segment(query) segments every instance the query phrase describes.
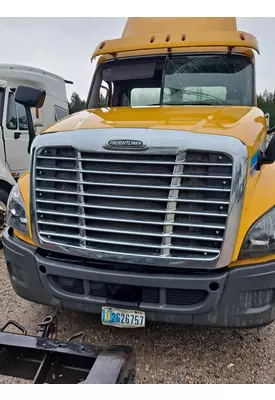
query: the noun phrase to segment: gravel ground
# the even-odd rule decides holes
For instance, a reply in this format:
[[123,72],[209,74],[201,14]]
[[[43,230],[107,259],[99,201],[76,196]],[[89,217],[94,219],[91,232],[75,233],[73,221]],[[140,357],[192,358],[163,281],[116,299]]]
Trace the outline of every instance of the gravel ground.
[[[164,324],[148,323],[146,328],[136,330],[132,329],[126,330],[101,326],[99,315],[92,315],[67,311],[61,311],[59,316],[58,339],[64,339],[84,329],[87,334],[86,340],[96,345],[103,346],[114,344],[130,345],[134,347],[137,357],[137,370],[136,383],[275,383],[275,350],[274,345],[275,323],[264,328],[252,330],[228,330],[188,327]],[[0,256],[0,291],[1,295],[0,312],[0,327],[9,319],[14,319],[27,328],[29,334],[35,334],[37,323],[54,310],[48,307],[31,303],[17,296],[12,290],[1,251]],[[8,378],[0,375],[0,383],[26,383],[16,379]]]

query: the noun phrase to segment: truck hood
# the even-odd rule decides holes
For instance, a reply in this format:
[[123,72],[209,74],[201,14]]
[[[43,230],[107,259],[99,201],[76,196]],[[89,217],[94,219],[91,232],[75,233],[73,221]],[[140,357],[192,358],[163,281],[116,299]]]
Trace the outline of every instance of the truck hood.
[[58,122],[46,129],[43,133],[47,133],[85,129],[124,128],[168,129],[171,130],[182,130],[197,133],[224,135],[230,136],[238,138],[249,147],[253,148],[258,146],[266,129],[266,123],[264,115],[262,111],[256,107],[210,106],[162,106],[158,107],[131,108],[131,107],[108,108],[85,110],[74,114]]

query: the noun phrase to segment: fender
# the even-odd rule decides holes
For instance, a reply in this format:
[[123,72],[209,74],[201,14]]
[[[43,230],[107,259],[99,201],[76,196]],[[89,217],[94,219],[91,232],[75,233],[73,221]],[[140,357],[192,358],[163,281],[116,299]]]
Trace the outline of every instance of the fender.
[[244,239],[246,234],[252,225],[264,214],[275,205],[275,163],[261,166],[261,169],[254,174],[253,178],[248,179],[241,220],[234,253],[233,256],[231,266],[243,265],[268,261],[274,259],[275,255],[270,253],[267,257],[251,258],[244,260],[238,260],[238,256]]

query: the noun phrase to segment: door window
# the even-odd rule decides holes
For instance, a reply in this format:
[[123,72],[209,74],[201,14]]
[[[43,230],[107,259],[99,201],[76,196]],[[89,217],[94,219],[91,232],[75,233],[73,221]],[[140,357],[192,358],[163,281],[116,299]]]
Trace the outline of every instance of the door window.
[[21,104],[15,102],[15,103],[17,110],[18,120],[19,130],[28,130],[27,116],[26,115],[25,107]]
[[0,126],[2,126],[2,121],[4,106],[4,105],[5,89],[0,87]]
[[27,131],[28,129],[26,113],[25,108],[24,106],[20,104],[15,102],[15,96],[14,94],[11,90],[9,93],[8,99],[7,116],[6,125],[8,129],[13,130]]
[[56,105],[54,107],[55,117],[55,121],[57,121],[69,115],[69,114],[68,110],[64,109],[63,108]]

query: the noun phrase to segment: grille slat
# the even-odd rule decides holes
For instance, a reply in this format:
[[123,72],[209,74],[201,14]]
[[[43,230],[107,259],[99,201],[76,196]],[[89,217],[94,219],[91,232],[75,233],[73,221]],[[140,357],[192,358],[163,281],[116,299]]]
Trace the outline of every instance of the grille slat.
[[[181,199],[176,197],[174,198],[167,198],[145,197],[129,196],[113,195],[93,193],[83,193],[82,194],[88,197],[93,197],[117,199],[145,200],[148,201],[158,201],[171,202],[176,200],[178,204],[179,203],[192,203],[215,204],[219,204],[228,205],[230,201],[216,200],[192,199]],[[62,194],[67,194],[76,195],[80,192],[74,191],[76,192],[63,191],[59,190],[41,189],[36,189],[37,192],[51,193]],[[39,202],[68,205],[68,202],[64,202],[51,200],[39,199]]]
[[[170,165],[172,166],[177,165],[180,163],[171,162],[151,161],[147,160],[145,161],[136,159],[138,160],[109,159],[99,158],[101,159],[95,158],[97,159],[89,158],[80,158],[80,161],[86,161],[97,162],[97,161],[109,163],[126,163],[143,164]],[[228,167],[232,167],[233,163],[215,163],[193,162],[183,162],[185,161],[181,162],[182,165],[201,166],[215,166]],[[39,156],[38,154],[37,159],[47,159],[56,160],[56,156]],[[60,160],[68,160],[75,161],[77,160],[76,156],[75,158],[71,157],[62,157],[58,156],[59,161]]]
[[[66,168],[59,168],[58,171],[65,172],[71,172],[75,173],[78,172],[88,174],[98,174],[111,175],[115,176],[118,175],[125,176],[129,176],[162,177],[177,177],[177,176],[189,178],[212,179],[231,179],[231,176],[225,175],[211,175],[189,174],[182,173],[178,174],[167,174],[147,173],[133,172],[111,171],[85,170],[81,170]],[[35,168],[39,170],[52,171],[56,171],[56,168],[50,167],[37,167]],[[183,164],[178,163],[181,165]],[[176,166],[178,165],[177,163]]]
[[[121,187],[128,188],[133,188],[156,189],[164,189],[169,190],[173,189],[178,190],[204,191],[213,191],[222,192],[220,191],[226,192],[230,192],[230,190],[231,189],[203,187],[205,186],[200,187],[184,186],[156,186],[152,185],[130,184],[126,184],[106,182],[97,182],[79,181],[78,183],[82,185],[101,186]],[[67,184],[65,183],[74,184],[77,182],[74,180],[59,179],[49,178],[36,178],[37,181],[41,181],[57,183],[56,182]]]
[[103,153],[81,152],[69,147],[62,146],[39,149],[36,157],[35,174],[35,194],[38,231],[40,238],[46,242],[112,253],[171,258],[186,260],[212,260],[219,257],[226,226],[230,201],[232,174],[232,157],[223,153],[188,150],[177,154],[120,153],[107,152]]
[[[141,243],[134,243],[125,241],[121,241],[102,239],[90,237],[83,237],[79,235],[74,235],[66,234],[66,237],[73,239],[79,239],[83,238],[87,241],[93,242],[113,244],[116,245],[135,246],[140,247],[160,249],[163,248],[168,248],[176,250],[185,250],[189,251],[200,252],[215,253],[215,254],[219,253],[219,250],[215,250],[211,248],[199,248],[179,246],[162,245],[158,245]],[[40,230],[40,234],[49,237],[49,236],[64,237],[64,233],[60,233]]]
[[[95,231],[102,232],[118,233],[125,234],[129,234],[147,236],[164,237],[168,237],[172,236],[172,234],[167,233],[167,234],[163,233],[159,234],[151,232],[141,232],[133,230],[120,230],[104,228],[84,226],[85,230]],[[192,239],[196,240],[215,241],[222,241],[221,237],[202,236],[190,235],[184,235],[174,234],[173,232],[173,237],[175,238]],[[46,225],[58,226],[63,227],[74,228],[78,229],[80,225],[74,224],[62,223],[54,221],[48,221],[47,220]],[[41,220],[38,220],[38,224],[45,224],[45,221]]]
[[[122,222],[134,224],[136,223],[154,225],[171,225],[177,227],[192,227],[196,228],[215,229],[222,229],[220,230],[226,229],[224,225],[215,224],[211,225],[207,224],[182,223],[166,222],[160,222],[148,220],[140,220],[112,218],[103,217],[97,216],[89,216],[85,215],[85,219],[91,220],[95,220],[111,222]],[[78,218],[79,215],[76,213],[67,213],[55,211],[43,210],[37,210],[37,213],[42,215],[45,214],[59,216],[69,217],[73,217]]]
[[207,294],[207,292],[203,290],[198,290],[184,289],[186,290],[178,289],[167,289],[166,294],[166,300],[167,304],[172,305],[190,305],[199,303],[204,300]]
[[70,293],[83,294],[84,294],[84,287],[83,282],[81,279],[77,279],[59,276],[51,275],[50,277],[49,275],[50,281],[50,282],[60,286],[60,288],[65,291]]
[[[192,211],[160,210],[155,210],[153,211],[149,209],[132,208],[126,207],[115,207],[99,205],[91,205],[85,204],[85,208],[98,209],[113,210],[120,211],[124,211],[124,210],[137,212],[146,213],[155,213],[176,214],[189,215],[208,216],[223,217],[227,217],[227,214],[223,213],[200,212]],[[76,206],[76,204],[70,203],[66,203],[66,205],[71,205]]]

